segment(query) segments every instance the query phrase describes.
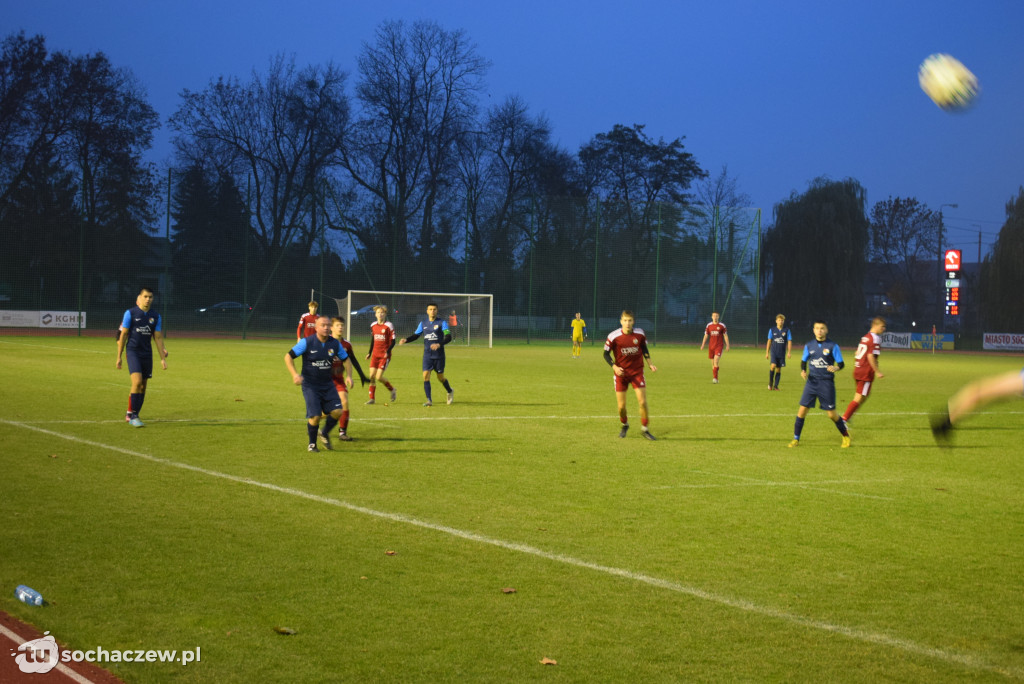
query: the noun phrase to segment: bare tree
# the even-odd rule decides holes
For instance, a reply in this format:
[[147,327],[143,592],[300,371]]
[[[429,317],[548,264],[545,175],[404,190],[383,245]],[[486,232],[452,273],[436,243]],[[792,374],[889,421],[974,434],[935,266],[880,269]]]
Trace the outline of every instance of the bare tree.
[[183,91],[181,105],[169,123],[180,134],[174,141],[178,154],[185,163],[211,162],[220,174],[231,173],[241,188],[246,186],[248,176],[252,181],[257,240],[267,256],[291,244],[298,244],[303,254],[309,254],[318,236],[311,217],[318,187],[339,157],[349,122],[349,103],[344,91],[346,74],[331,63],[297,68],[293,60],[278,56],[272,59],[267,75],[254,72],[249,84],[220,77],[201,92]]
[[[409,27],[400,21],[381,24],[373,44],[365,44],[357,63],[360,79],[355,90],[362,110],[341,156],[343,165],[376,206],[379,220],[365,228],[382,234],[365,242],[385,242],[392,251],[392,286],[396,282],[397,263],[414,248],[427,253],[437,247],[439,222],[435,214],[455,176],[459,145],[474,127],[477,97],[484,87],[482,79],[489,65],[462,31],[446,31],[433,22],[419,21]],[[418,217],[420,225],[413,236],[410,225]]]
[[937,212],[931,210],[914,198],[891,197],[874,205],[870,214],[870,240],[868,248],[868,260],[884,265],[892,277],[893,287],[889,293],[890,298],[914,320],[923,314],[921,307],[926,298],[926,289],[934,277],[934,256],[937,250],[937,241],[940,217]]

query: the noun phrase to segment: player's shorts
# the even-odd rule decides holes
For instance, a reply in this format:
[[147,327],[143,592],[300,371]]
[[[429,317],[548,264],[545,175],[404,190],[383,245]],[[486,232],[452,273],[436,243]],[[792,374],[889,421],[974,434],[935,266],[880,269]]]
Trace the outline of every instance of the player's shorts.
[[130,374],[141,373],[144,378],[148,379],[152,377],[153,363],[153,358],[152,354],[141,354],[135,351],[130,350],[125,353]]
[[645,381],[644,374],[641,373],[637,375],[632,375],[626,374],[621,376],[617,375],[613,375],[616,392],[623,392],[627,390],[629,386],[636,388],[641,388],[645,387]]
[[827,379],[818,379],[808,378],[805,384],[802,396],[800,401],[800,405],[808,408],[814,408],[816,399],[821,409],[827,411],[836,409],[836,394],[834,381]]
[[575,343],[584,341],[584,338],[582,334],[575,334],[575,332],[572,336],[572,341]]
[[444,355],[437,357],[433,357],[426,355],[424,355],[422,363],[422,371],[433,371],[442,374],[444,373],[446,359]]
[[778,354],[770,353],[770,364],[780,368],[786,367],[785,358],[785,353]]
[[383,354],[379,355],[375,354],[371,356],[369,367],[371,369],[379,368],[383,372],[389,364],[391,358],[389,354]]
[[335,411],[342,409],[342,404],[338,392],[333,383],[329,385],[318,385],[306,384],[305,378],[302,387],[303,396],[306,404],[306,418],[318,417],[324,414],[330,414]]
[[340,397],[342,393],[348,394],[348,388],[343,379],[339,381],[339,380],[332,378],[335,388],[338,392]]
[[862,397],[867,398],[873,385],[873,380],[856,380],[856,393],[861,395]]
[[708,351],[708,358],[713,359],[717,357],[722,355],[724,349],[724,345],[722,346],[713,347],[709,346]]

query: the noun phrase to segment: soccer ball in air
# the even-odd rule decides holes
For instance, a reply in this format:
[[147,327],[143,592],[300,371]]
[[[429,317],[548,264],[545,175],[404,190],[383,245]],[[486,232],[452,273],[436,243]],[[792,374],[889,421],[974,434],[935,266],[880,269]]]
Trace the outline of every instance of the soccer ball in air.
[[932,54],[920,64],[918,75],[921,88],[940,108],[949,111],[959,110],[968,107],[977,95],[979,90],[977,77],[958,60],[947,54]]

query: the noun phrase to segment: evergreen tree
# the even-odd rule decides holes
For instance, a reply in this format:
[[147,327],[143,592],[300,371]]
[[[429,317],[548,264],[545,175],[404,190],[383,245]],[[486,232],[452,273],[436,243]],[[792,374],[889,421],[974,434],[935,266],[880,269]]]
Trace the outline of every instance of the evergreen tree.
[[[861,319],[865,314],[863,287],[870,225],[865,214],[866,192],[857,180],[834,181],[819,177],[810,183],[808,190],[776,205],[774,212],[774,226],[764,240],[764,255],[770,280],[765,299],[765,312],[786,311],[789,318],[808,328],[815,318],[827,319],[834,334],[849,334],[863,325]],[[852,327],[849,333],[843,327]]]

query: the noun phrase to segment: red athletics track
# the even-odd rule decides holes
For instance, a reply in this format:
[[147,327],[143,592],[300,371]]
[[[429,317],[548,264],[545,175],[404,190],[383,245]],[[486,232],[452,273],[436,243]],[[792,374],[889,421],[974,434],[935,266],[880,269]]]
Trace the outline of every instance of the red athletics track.
[[[20,644],[45,636],[39,630],[16,619],[4,612],[0,612],[0,676],[0,682],[10,684],[123,684],[122,680],[95,665],[85,662],[59,662],[55,668],[46,673],[23,673],[15,659]],[[62,654],[65,647],[58,641]]]

